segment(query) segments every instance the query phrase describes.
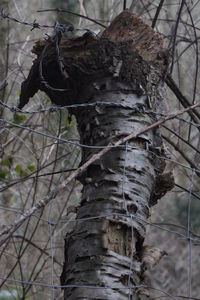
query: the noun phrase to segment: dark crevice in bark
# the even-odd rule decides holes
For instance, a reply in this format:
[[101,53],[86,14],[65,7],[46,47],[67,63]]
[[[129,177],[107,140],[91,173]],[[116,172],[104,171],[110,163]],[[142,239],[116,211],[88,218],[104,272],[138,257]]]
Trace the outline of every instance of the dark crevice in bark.
[[[65,299],[129,299],[129,293],[132,299],[136,299],[140,289],[129,289],[130,285],[135,286],[142,284],[149,254],[156,253],[160,259],[164,254],[157,249],[149,251],[143,246],[147,221],[150,214],[149,207],[155,204],[160,197],[173,187],[173,176],[164,173],[165,163],[163,158],[165,154],[159,129],[154,129],[146,132],[127,144],[110,150],[100,160],[93,163],[79,178],[83,185],[81,204],[77,211],[77,219],[73,231],[66,236],[65,247],[65,261],[61,278],[62,285],[74,285],[64,289]],[[138,132],[145,126],[151,125],[157,120],[155,111],[162,111],[165,97],[162,81],[167,67],[167,54],[164,48],[162,38],[135,16],[127,11],[123,11],[104,32],[100,38],[87,34],[82,37],[71,40],[63,39],[59,45],[62,61],[67,75],[64,79],[58,67],[55,44],[50,40],[48,49],[43,56],[42,65],[44,78],[49,85],[66,91],[51,90],[40,79],[39,65],[41,65],[41,54],[48,41],[39,41],[33,50],[38,56],[34,63],[28,78],[22,85],[19,108],[23,107],[38,89],[45,91],[56,105],[65,105],[81,103],[98,103],[94,106],[74,108],[69,111],[76,115],[79,132],[82,144],[94,146],[105,146],[133,132]],[[82,164],[100,150],[94,148],[82,148]]]

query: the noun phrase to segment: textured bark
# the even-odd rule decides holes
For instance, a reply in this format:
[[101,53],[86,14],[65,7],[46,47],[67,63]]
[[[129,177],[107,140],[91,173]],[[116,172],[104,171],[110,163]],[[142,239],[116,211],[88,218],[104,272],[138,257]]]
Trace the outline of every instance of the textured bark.
[[[164,175],[165,164],[163,159],[164,153],[161,137],[157,128],[146,132],[122,147],[112,149],[100,160],[92,164],[79,178],[83,185],[83,192],[80,206],[77,213],[77,221],[72,232],[66,236],[65,253],[65,261],[61,278],[62,285],[69,285],[64,290],[64,299],[136,299],[144,290],[133,287],[143,284],[145,268],[155,264],[165,253],[157,249],[144,247],[145,230],[149,214],[149,208],[174,185],[171,174]],[[101,37],[96,37],[90,34],[73,40],[62,40],[59,46],[65,73],[61,72],[56,54],[54,42],[49,42],[49,47],[43,55],[43,73],[46,81],[53,89],[48,87],[40,78],[41,53],[47,42],[39,41],[33,51],[39,56],[34,63],[28,78],[23,84],[19,107],[23,107],[38,89],[44,90],[55,104],[63,105],[81,103],[98,103],[94,106],[80,107],[70,111],[76,115],[81,143],[94,146],[104,146],[133,132],[137,132],[156,121],[156,115],[153,111],[162,110],[164,100],[163,81],[167,66],[167,54],[163,46],[162,38],[135,16],[126,10],[116,18],[110,26],[103,33]],[[83,148],[82,157],[82,164],[99,150],[94,148]],[[56,87],[65,91],[56,91]]]

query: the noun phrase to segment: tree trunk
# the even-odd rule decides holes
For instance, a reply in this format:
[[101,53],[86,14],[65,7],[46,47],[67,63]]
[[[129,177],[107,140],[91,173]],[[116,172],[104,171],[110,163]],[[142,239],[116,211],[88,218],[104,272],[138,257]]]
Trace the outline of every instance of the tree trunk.
[[[122,146],[113,148],[100,159],[88,167],[87,171],[82,174],[79,179],[83,185],[83,193],[74,228],[70,235],[66,235],[65,252],[65,261],[61,281],[64,287],[64,299],[136,299],[140,293],[147,293],[142,287],[144,283],[144,271],[150,264],[150,260],[154,264],[163,256],[164,252],[160,250],[143,246],[150,207],[173,186],[172,176],[164,174],[164,152],[158,128],[148,131],[137,138]],[[44,52],[46,42],[39,41],[34,50],[38,57],[34,64],[27,80],[23,83],[19,107],[23,107],[38,89],[44,90],[50,97],[53,102],[59,105],[78,104],[86,104],[70,110],[76,115],[82,144],[89,145],[93,147],[83,147],[82,156],[82,164],[101,148],[133,132],[138,133],[141,129],[154,123],[157,119],[155,112],[162,111],[164,99],[163,80],[167,67],[167,54],[163,46],[162,38],[135,16],[128,11],[123,11],[103,33],[101,37],[96,37],[88,33],[82,37],[72,40],[62,40],[59,46],[61,59],[58,60],[55,43],[50,41]],[[60,60],[64,64],[65,76],[60,67]]]
[[[1,69],[0,76],[0,99],[3,103],[4,101],[6,86],[7,66],[8,62],[7,51],[7,47],[6,43],[8,36],[8,22],[4,21],[5,22],[1,22],[0,35],[1,46],[0,61],[0,71]],[[8,11],[8,1],[4,0],[3,0],[1,4],[1,9],[6,9],[4,10]],[[0,106],[0,115],[1,119],[3,115],[3,108],[4,107]]]

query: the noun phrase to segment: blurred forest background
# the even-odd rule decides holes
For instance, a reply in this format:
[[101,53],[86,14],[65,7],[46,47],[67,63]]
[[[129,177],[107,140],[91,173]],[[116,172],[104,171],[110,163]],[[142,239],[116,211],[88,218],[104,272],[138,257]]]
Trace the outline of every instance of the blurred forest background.
[[[36,12],[39,10],[60,7],[97,20],[106,26],[123,10],[124,0],[37,0],[28,1],[20,0],[0,0],[1,13],[0,28],[0,177],[0,226],[11,224],[23,213],[33,206],[37,200],[51,193],[56,193],[57,186],[79,165],[81,150],[74,142],[79,141],[75,117],[69,117],[67,109],[52,109],[52,105],[45,93],[39,92],[24,109],[23,113],[14,111],[13,107],[17,105],[22,81],[26,78],[34,58],[31,50],[36,40],[51,35],[56,21],[63,23],[70,20],[76,29],[89,29],[97,34],[103,29],[88,19],[66,13],[46,12]],[[187,113],[162,125],[162,132],[168,157],[167,168],[174,171],[176,186],[153,208],[147,233],[148,244],[157,245],[168,253],[152,271],[147,274],[147,281],[155,290],[155,297],[166,297],[160,290],[179,298],[200,299],[200,193],[199,188],[200,176],[200,109],[192,113]],[[81,188],[80,182],[74,180],[65,190],[45,207],[23,223],[2,245],[0,249],[0,299],[63,299],[63,293],[60,287],[60,277],[62,269],[65,236],[72,228],[75,217],[74,208],[79,203]],[[158,0],[127,1],[126,5],[150,26],[160,4],[161,9],[155,24],[155,30],[161,34],[173,55],[172,65],[169,71],[182,95],[177,98],[172,90],[166,86],[168,102],[166,114],[198,102],[200,93],[199,71],[200,1]],[[35,21],[44,26],[34,29],[28,25]],[[28,24],[21,24],[11,19],[5,18],[5,14]],[[82,35],[84,30],[77,30],[76,35]]]

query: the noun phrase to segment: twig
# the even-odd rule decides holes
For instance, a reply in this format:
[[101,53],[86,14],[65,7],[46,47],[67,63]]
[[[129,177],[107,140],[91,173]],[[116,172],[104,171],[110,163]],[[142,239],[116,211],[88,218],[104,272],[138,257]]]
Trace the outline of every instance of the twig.
[[128,1],[124,0],[123,5],[123,10],[126,10],[126,2]]
[[38,12],[62,12],[66,13],[79,17],[86,19],[104,28],[108,28],[107,27],[98,21],[95,20],[95,19],[85,16],[81,14],[76,13],[69,10],[57,8],[53,9],[44,9],[36,11]]
[[[168,86],[173,92],[182,105],[186,108],[186,107],[190,107],[190,105],[191,105],[189,101],[182,93],[175,82],[170,75],[167,75],[165,81]],[[199,123],[198,121],[194,115],[196,115],[200,120],[200,113],[198,113],[198,111],[194,109],[192,112],[189,112],[194,122],[198,124]]]
[[170,70],[170,74],[172,73],[174,64],[175,53],[176,45],[176,39],[177,35],[178,27],[180,20],[181,15],[183,7],[185,3],[185,0],[182,0],[181,3],[180,7],[176,21],[174,32],[173,40],[172,49],[172,60]]
[[193,169],[195,169],[197,175],[200,176],[200,171],[194,162],[186,155],[184,151],[180,149],[180,147],[173,142],[172,139],[169,138],[165,136],[162,137],[179,153],[190,166]]
[[[198,38],[197,33],[195,27],[194,21],[192,15],[188,6],[187,3],[185,3],[193,28],[195,40],[196,55],[195,68],[195,74],[194,85],[193,94],[192,105],[195,101],[196,97],[197,85],[197,81],[199,70],[199,55]],[[191,131],[191,123],[189,127],[188,137],[188,141],[190,141]]]
[[[178,185],[180,184],[175,183],[175,187],[176,186],[186,192],[189,193],[190,191],[182,186]],[[191,195],[197,199],[200,200],[200,198],[196,193],[192,192],[191,191]]]
[[156,11],[156,13],[153,20],[152,24],[152,28],[154,28],[156,24],[159,14],[162,8],[163,4],[165,0],[161,0],[158,7]]
[[[42,253],[49,257],[50,258],[51,258],[50,254],[44,249],[43,249],[36,244],[34,242],[27,238],[23,236],[19,235],[13,235],[13,238],[20,239],[24,240],[24,241],[32,246],[38,250]],[[62,266],[62,264],[55,258],[54,257],[54,262],[56,263],[60,266]]]

